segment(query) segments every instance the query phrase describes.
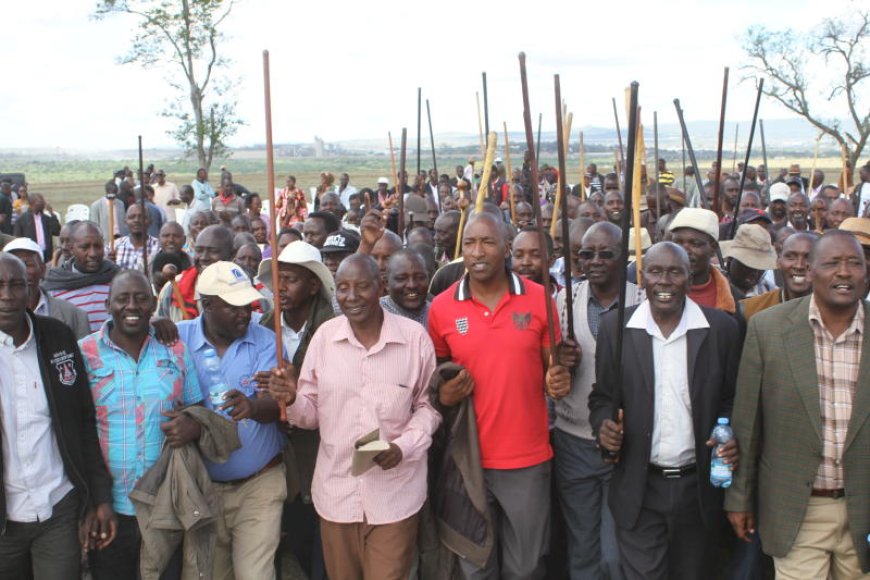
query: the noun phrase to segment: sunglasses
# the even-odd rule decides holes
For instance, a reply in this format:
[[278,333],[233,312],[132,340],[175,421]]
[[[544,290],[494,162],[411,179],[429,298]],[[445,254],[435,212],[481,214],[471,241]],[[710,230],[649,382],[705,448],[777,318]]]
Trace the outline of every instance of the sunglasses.
[[602,260],[612,260],[617,258],[620,254],[618,251],[610,249],[599,250],[597,251],[590,249],[581,249],[576,252],[577,257],[583,260],[589,260],[594,259],[596,255]]

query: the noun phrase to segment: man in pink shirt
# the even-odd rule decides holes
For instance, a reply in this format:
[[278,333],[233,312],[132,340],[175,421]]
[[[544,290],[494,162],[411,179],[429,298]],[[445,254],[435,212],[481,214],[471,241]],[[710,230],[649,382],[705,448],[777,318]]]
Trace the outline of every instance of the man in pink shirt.
[[[295,388],[286,393],[273,388],[273,395],[289,402],[287,417],[292,426],[310,429],[319,428],[321,437],[312,486],[313,502],[320,517],[325,562],[329,579],[407,580],[415,552],[419,515],[427,494],[427,452],[441,419],[428,400],[428,384],[436,365],[433,345],[422,325],[383,310],[379,302],[382,291],[378,266],[368,255],[354,254],[344,260],[336,273],[336,298],[344,315],[323,323],[312,339]],[[350,473],[356,442],[375,431],[390,447],[372,458],[375,465],[357,477]]]

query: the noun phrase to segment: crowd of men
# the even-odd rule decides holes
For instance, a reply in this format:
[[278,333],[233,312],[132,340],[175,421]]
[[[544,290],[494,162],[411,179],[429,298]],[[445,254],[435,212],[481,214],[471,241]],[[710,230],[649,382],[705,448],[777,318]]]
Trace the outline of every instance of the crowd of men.
[[[509,174],[499,159],[483,187],[475,164],[458,165],[453,176],[425,172],[356,189],[347,173],[324,173],[310,198],[290,175],[276,200],[277,222],[262,214],[262,200],[223,170],[216,190],[205,168],[180,189],[151,166],[140,184],[127,169],[110,179],[84,219],[62,224],[42,195],[0,184],[0,428],[3,470],[0,491],[0,578],[79,578],[85,570],[95,579],[276,578],[283,564],[311,580],[501,579],[870,578],[870,354],[865,322],[870,276],[870,163],[853,189],[827,183],[819,170],[806,180],[794,164],[773,180],[763,166],[729,174],[712,167],[700,192],[692,174],[678,180],[662,160],[643,177],[640,221],[623,248],[624,176],[589,166],[580,184],[565,189],[569,235],[550,237],[561,180],[557,170],[544,165],[535,184],[528,160]],[[726,490],[710,483],[711,452],[731,466],[733,482]],[[723,417],[734,427],[735,439],[717,448],[710,432]]]

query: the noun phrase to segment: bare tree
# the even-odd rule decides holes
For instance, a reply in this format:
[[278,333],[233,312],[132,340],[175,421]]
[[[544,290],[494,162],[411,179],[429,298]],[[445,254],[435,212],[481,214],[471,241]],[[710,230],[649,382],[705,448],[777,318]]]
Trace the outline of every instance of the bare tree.
[[[870,136],[870,104],[867,100],[867,87],[861,84],[870,76],[870,61],[867,49],[870,38],[870,10],[865,8],[837,18],[825,19],[810,31],[802,33],[793,30],[773,31],[761,26],[750,27],[744,37],[744,49],[750,60],[742,67],[752,79],[765,78],[764,93],[811,123],[823,133],[832,137],[845,150],[853,171]],[[847,123],[842,123],[840,119],[824,117],[817,109],[817,103],[810,100],[819,98],[836,105],[839,115],[847,118]],[[817,66],[822,75],[814,75]]]
[[167,82],[178,91],[178,96],[161,114],[178,121],[177,127],[167,132],[185,149],[188,155],[196,155],[200,166],[209,168],[213,160],[229,155],[226,140],[235,133],[242,122],[235,113],[236,102],[233,96],[233,80],[221,74],[230,61],[219,53],[224,36],[221,30],[234,6],[233,0],[99,0],[94,17],[100,19],[117,14],[135,15],[139,22],[128,52],[119,59],[121,63],[151,67],[168,65],[180,74]]

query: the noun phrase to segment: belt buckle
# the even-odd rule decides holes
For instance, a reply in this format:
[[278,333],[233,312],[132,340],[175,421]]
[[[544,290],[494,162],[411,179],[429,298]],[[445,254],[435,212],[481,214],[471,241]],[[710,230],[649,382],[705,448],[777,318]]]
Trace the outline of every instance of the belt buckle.
[[663,468],[661,471],[663,477],[670,479],[679,479],[682,475],[680,468]]

